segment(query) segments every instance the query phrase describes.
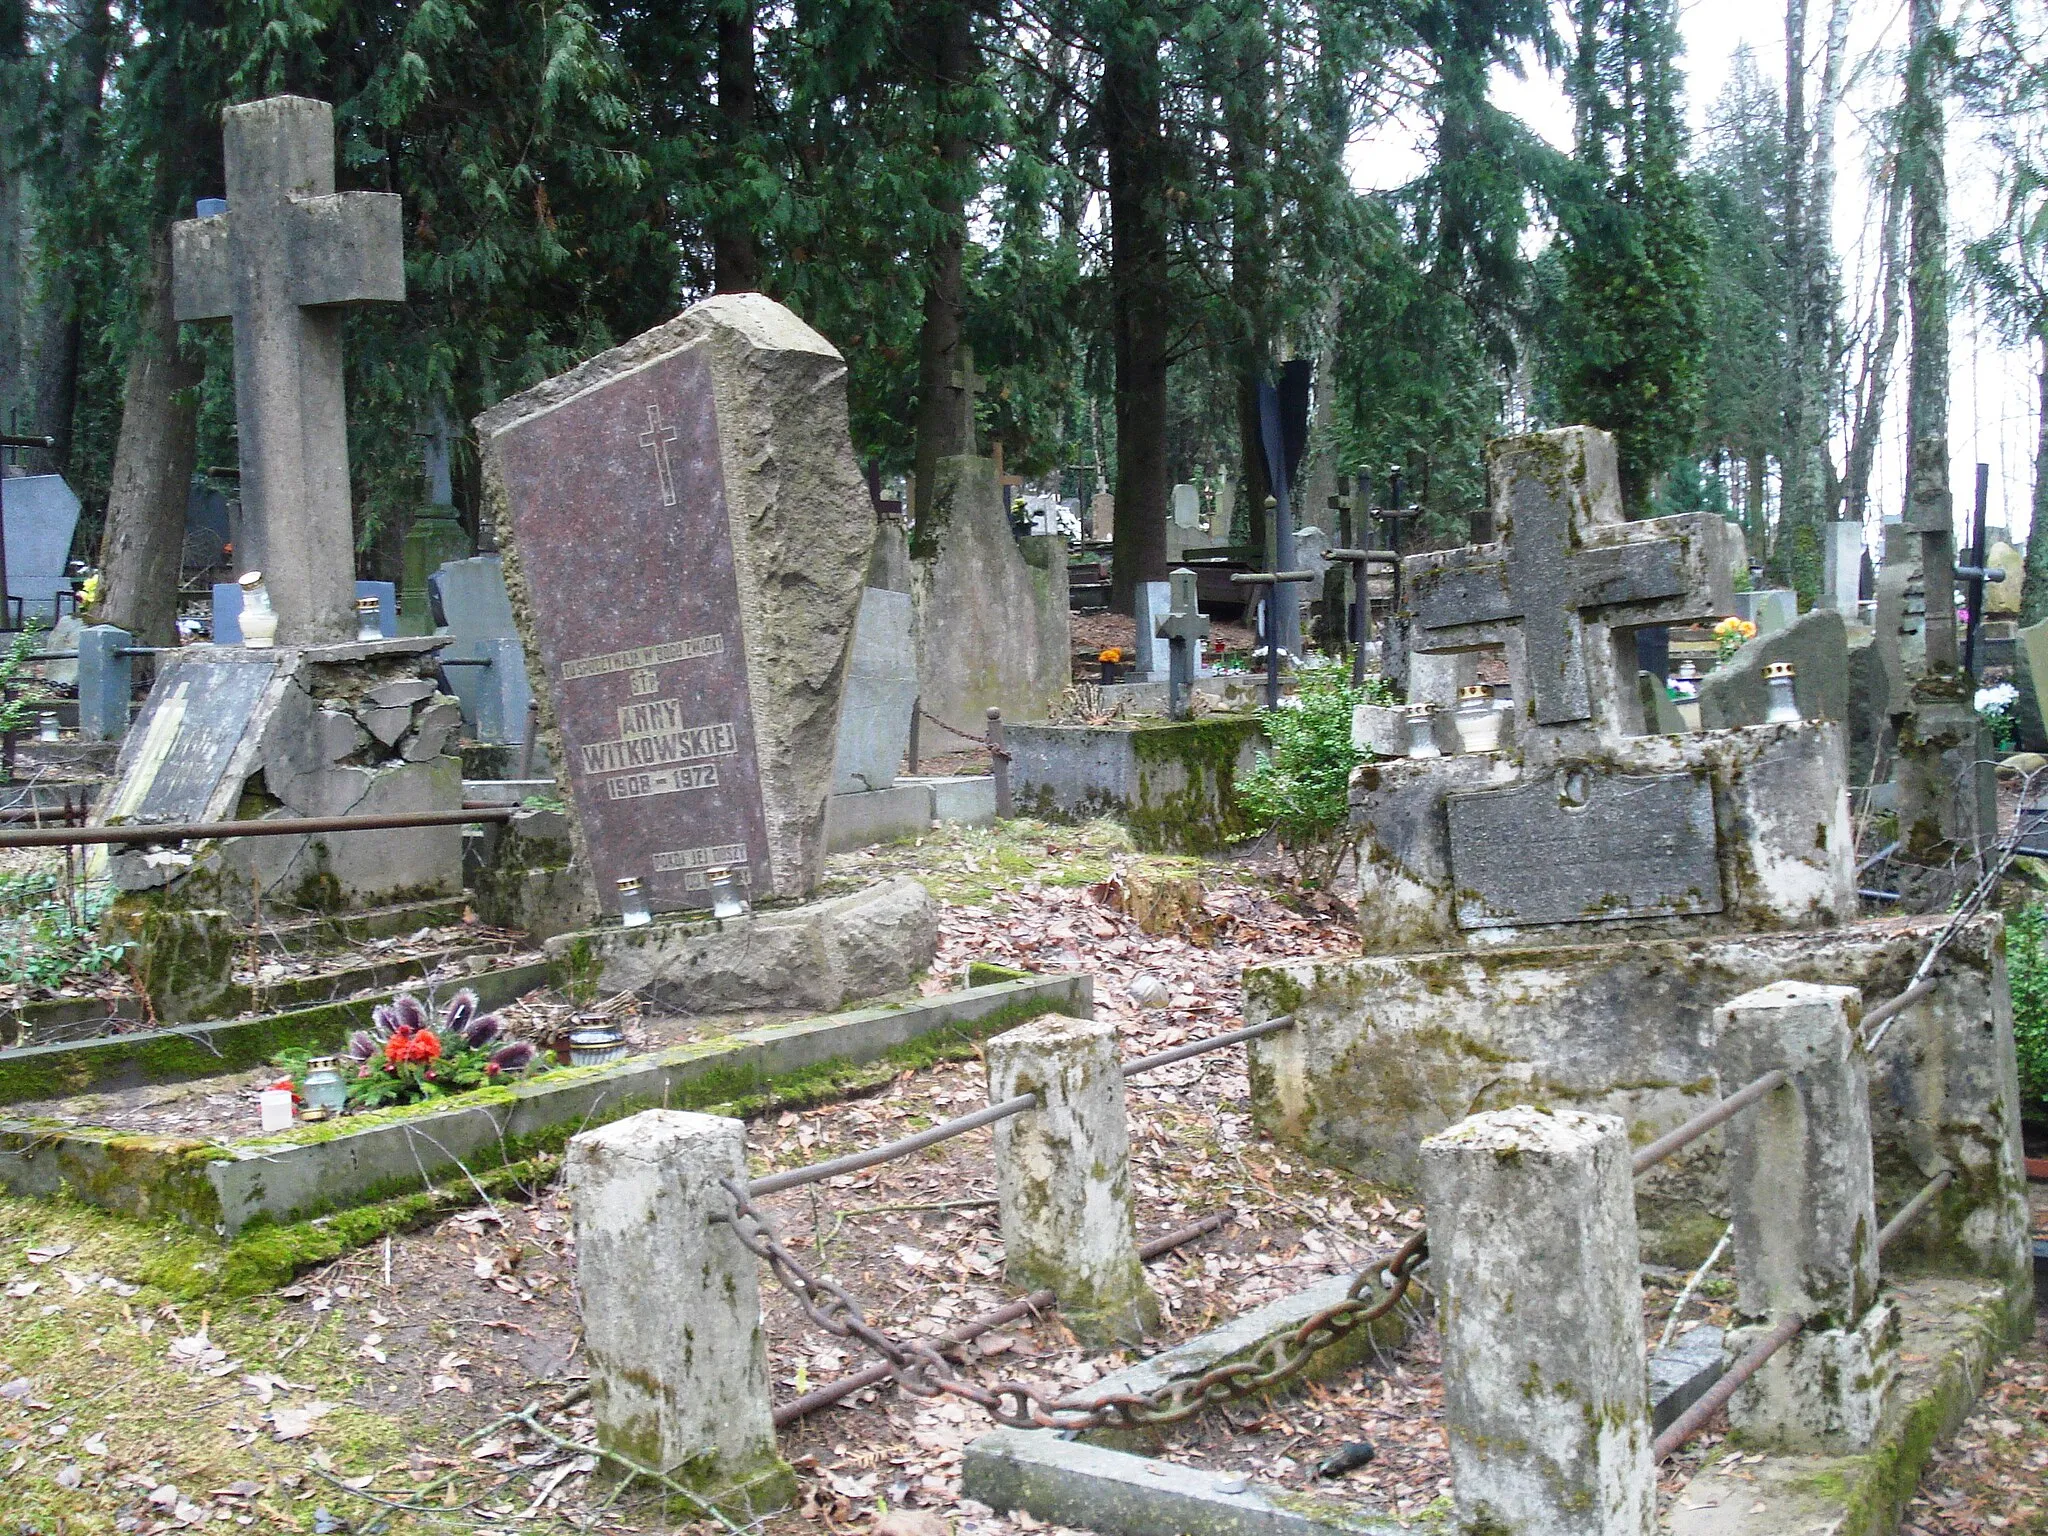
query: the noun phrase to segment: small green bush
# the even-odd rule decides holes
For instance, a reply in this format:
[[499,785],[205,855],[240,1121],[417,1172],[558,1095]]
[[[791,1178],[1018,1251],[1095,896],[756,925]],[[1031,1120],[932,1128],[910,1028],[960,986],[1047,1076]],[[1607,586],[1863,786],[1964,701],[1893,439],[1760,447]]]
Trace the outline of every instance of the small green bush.
[[2014,1021],[2023,1114],[2030,1118],[2048,1118],[2048,953],[2044,953],[2044,940],[2048,940],[2048,912],[2038,903],[2029,905],[2009,917],[2007,927],[2007,965]]
[[1262,723],[1270,748],[1237,788],[1251,825],[1261,832],[1272,831],[1291,876],[1304,886],[1319,888],[1329,885],[1351,844],[1344,832],[1348,821],[1348,785],[1352,770],[1369,757],[1352,743],[1352,718],[1357,704],[1392,702],[1393,692],[1383,677],[1369,677],[1363,687],[1352,687],[1346,667],[1305,663],[1297,669],[1298,692],[1279,709],[1262,712]]

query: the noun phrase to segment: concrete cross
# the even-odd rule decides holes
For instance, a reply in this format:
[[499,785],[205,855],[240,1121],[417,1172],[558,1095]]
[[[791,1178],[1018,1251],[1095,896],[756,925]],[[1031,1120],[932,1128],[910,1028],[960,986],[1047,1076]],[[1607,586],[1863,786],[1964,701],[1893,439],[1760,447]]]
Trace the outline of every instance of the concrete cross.
[[1171,719],[1186,720],[1189,714],[1189,696],[1195,675],[1200,643],[1211,631],[1210,621],[1199,613],[1197,598],[1197,577],[1191,569],[1181,568],[1170,573],[1170,610],[1155,624],[1155,636],[1169,641],[1168,711]]
[[261,565],[279,617],[278,642],[301,645],[354,639],[354,542],[348,468],[342,348],[343,304],[404,300],[400,197],[391,193],[335,193],[332,107],[324,102],[286,95],[228,108],[222,113],[229,212],[173,225],[174,312],[178,321],[232,319],[244,526],[245,566]]
[[986,391],[986,380],[975,372],[971,347],[963,342],[956,347],[961,366],[950,375],[950,387],[958,393],[960,453],[971,455],[976,452],[978,441],[975,401]]
[[[1505,645],[1517,698],[1531,700],[1535,724],[1556,726],[1588,721],[1619,733],[1628,719],[1611,628],[1684,622],[1731,611],[1735,530],[1716,514],[1689,514],[1629,524],[1622,515],[1612,440],[1597,429],[1577,427],[1497,441],[1489,447],[1499,539],[1496,543],[1409,557],[1403,562],[1412,651],[1435,655]],[[1626,682],[1634,686],[1634,661],[1627,660]]]

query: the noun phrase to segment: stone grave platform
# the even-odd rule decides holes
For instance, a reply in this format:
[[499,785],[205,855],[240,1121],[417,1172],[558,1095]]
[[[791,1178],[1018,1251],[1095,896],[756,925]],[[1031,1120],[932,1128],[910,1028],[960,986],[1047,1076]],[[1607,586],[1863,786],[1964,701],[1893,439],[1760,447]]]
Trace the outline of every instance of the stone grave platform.
[[1128,824],[1141,849],[1213,852],[1249,832],[1234,787],[1239,776],[1251,771],[1264,736],[1256,715],[1214,714],[1186,722],[1144,721],[1091,725],[1005,724],[1005,742],[1012,755],[1012,790],[1017,813],[1058,821],[1081,821],[1105,816]]
[[666,917],[632,929],[611,925],[555,935],[545,947],[571,984],[601,995],[630,991],[659,1008],[694,1016],[793,1007],[835,1008],[888,993],[911,982],[930,967],[937,948],[936,911],[922,884],[908,877],[883,882],[847,896],[783,907],[765,907],[736,918]]
[[[1245,974],[1247,1021],[1292,1013],[1296,1026],[1250,1045],[1253,1116],[1281,1142],[1377,1181],[1413,1187],[1422,1140],[1474,1113],[1527,1102],[1622,1117],[1641,1145],[1712,1105],[1722,1094],[1709,1041],[1712,1008],[1729,997],[1780,978],[1860,988],[1868,1008],[1903,989],[1944,918],[1899,918],[1818,931],[1327,960],[1260,967]],[[1945,1119],[1944,1097],[1974,1082],[1981,1103],[2010,1102],[2011,1020],[2004,968],[2003,919],[1985,915],[1965,923],[1933,973],[1937,990],[1900,1014],[1871,1063],[1871,1101],[1881,1206],[1894,1209],[1947,1162],[1981,1171],[1982,1231],[1972,1244],[1995,1257],[2004,1228],[2026,1219],[2000,1181],[2019,1187],[2016,1104],[2003,1126],[1972,1112]],[[1646,1260],[1685,1265],[1702,1259],[1726,1222],[1720,1133],[1714,1133],[1649,1173],[1637,1185],[1638,1217]]]
[[[977,1039],[1048,1011],[1092,1015],[1092,977],[1055,974],[963,987],[931,997],[753,1028],[596,1067],[558,1069],[509,1086],[223,1142],[190,1137],[137,1135],[0,1111],[0,1189],[18,1195],[72,1199],[120,1214],[179,1223],[230,1240],[253,1224],[283,1225],[393,1198],[417,1197],[438,1179],[458,1179],[560,1146],[575,1132],[651,1108],[712,1108],[731,1115],[789,1093],[799,1100],[868,1069],[950,1048],[970,1056]],[[79,1046],[0,1054],[0,1102],[17,1102],[54,1084],[105,1090],[208,1058],[215,1074],[230,1065],[253,1066],[291,1045],[338,1044],[363,1022],[374,999],[293,1016]],[[480,987],[487,1007],[509,1000]]]
[[888,789],[836,794],[827,802],[826,852],[839,853],[879,843],[920,836],[941,823],[990,824],[996,819],[995,780],[989,775],[899,776]]

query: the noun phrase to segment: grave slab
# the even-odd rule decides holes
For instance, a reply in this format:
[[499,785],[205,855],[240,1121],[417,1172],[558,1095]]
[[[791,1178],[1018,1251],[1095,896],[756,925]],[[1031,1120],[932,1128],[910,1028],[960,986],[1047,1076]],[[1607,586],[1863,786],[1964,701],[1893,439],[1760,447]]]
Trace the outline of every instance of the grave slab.
[[57,622],[57,593],[72,590],[66,569],[80,508],[79,499],[60,474],[32,476],[0,476],[0,526],[4,526],[6,597],[22,600],[22,618],[51,626]]
[[1140,847],[1212,852],[1249,831],[1235,788],[1239,776],[1250,771],[1263,738],[1257,716],[1213,714],[1190,722],[1118,722],[1103,726],[1005,725],[1005,741],[1010,752],[1013,793],[1019,814],[1076,822],[1105,815],[1127,823]]
[[656,911],[706,907],[706,867],[732,865],[757,897],[803,898],[819,879],[846,655],[868,559],[873,516],[847,434],[844,360],[823,338],[765,295],[718,296],[479,417],[487,502],[498,525],[508,593],[524,633],[547,741],[574,808],[578,858],[601,911],[617,911],[617,879],[636,876]]
[[906,751],[918,692],[913,606],[909,592],[867,587],[862,594],[847,666],[847,679],[841,707],[833,782],[833,795],[886,790],[894,785]]

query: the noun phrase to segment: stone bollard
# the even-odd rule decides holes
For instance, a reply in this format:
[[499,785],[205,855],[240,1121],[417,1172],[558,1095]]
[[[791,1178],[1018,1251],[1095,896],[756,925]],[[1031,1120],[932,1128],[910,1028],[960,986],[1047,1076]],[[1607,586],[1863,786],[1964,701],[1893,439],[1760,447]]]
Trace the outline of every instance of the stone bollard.
[[995,813],[998,819],[1009,819],[1014,815],[1010,770],[1010,759],[1006,753],[1003,723],[1000,709],[991,705],[986,712],[986,740],[991,752],[991,769],[996,804]]
[[719,1176],[745,1180],[744,1126],[735,1119],[653,1109],[571,1138],[566,1175],[573,1211],[585,1345],[600,1445],[669,1477],[744,1519],[788,1505],[795,1493],[794,1473],[777,1454],[754,1258],[719,1218],[731,1210]]
[[1160,1316],[1137,1253],[1128,1176],[1129,1148],[1124,1086],[1115,1029],[1111,1024],[1050,1014],[990,1038],[987,1051],[991,1103],[1036,1092],[1043,1107],[997,1122],[993,1131],[1007,1282],[1024,1290],[1051,1288],[1059,1298],[1061,1317],[1086,1344],[1099,1345],[1139,1342]]
[[133,635],[113,625],[94,625],[81,629],[78,642],[77,683],[80,739],[95,741],[120,741],[128,728],[132,685],[132,659],[120,653],[134,644]]
[[1521,1106],[1472,1116],[1421,1143],[1421,1178],[1428,1228],[1431,1275],[1438,1291],[1446,1417],[1458,1530],[1573,1536],[1648,1536],[1657,1529],[1630,1144],[1622,1121],[1615,1117]]
[[1723,1131],[1742,1327],[1729,1330],[1727,1347],[1736,1358],[1790,1313],[1805,1316],[1809,1325],[1742,1386],[1730,1403],[1730,1425],[1747,1439],[1782,1449],[1847,1454],[1869,1448],[1896,1363],[1897,1316],[1877,1298],[1878,1264],[1869,1106],[1864,1056],[1850,1017],[1860,994],[1850,988],[1781,981],[1742,995],[1715,1012],[1717,1069],[1727,1092],[1779,1068],[1795,1074],[1790,1082],[1745,1111]]

